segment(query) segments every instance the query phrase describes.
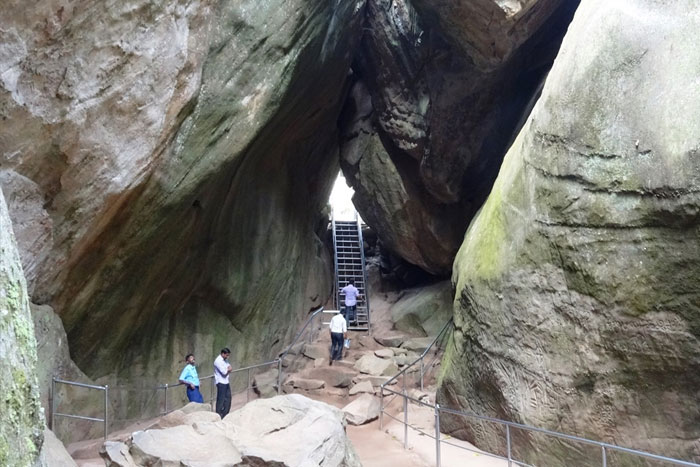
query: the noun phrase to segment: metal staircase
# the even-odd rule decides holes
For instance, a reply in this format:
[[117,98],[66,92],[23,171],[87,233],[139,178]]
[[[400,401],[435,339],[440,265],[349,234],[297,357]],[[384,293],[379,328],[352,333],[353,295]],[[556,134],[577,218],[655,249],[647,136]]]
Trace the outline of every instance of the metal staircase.
[[335,304],[338,310],[344,308],[344,294],[341,294],[341,289],[348,284],[349,279],[354,279],[355,286],[359,291],[362,299],[358,299],[356,310],[357,324],[348,323],[348,330],[369,331],[370,327],[369,310],[369,303],[366,277],[365,262],[361,226],[359,218],[355,212],[355,220],[336,220],[334,215],[332,221],[335,264]]

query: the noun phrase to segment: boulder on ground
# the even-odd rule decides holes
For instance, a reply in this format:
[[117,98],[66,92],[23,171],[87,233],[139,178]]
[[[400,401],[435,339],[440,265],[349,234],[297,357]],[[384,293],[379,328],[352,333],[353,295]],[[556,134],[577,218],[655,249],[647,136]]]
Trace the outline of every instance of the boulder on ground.
[[252,382],[255,393],[264,398],[274,397],[277,393],[278,377],[278,371],[275,367],[269,370],[255,375]]
[[51,467],[55,466],[68,467],[78,466],[67,451],[65,447],[52,431],[45,427],[44,432],[44,439],[38,461],[35,465],[35,467]]
[[346,368],[334,366],[330,366],[323,368],[323,367],[311,369],[307,372],[306,376],[312,379],[319,379],[324,380],[327,386],[336,387],[347,387],[351,384],[354,374],[355,373]]
[[188,414],[205,411],[206,412],[212,412],[212,406],[208,403],[204,403],[190,402],[180,409],[183,413]]
[[129,447],[126,443],[115,441],[105,441],[105,442],[99,452],[100,455],[104,460],[107,467],[137,467],[129,451]]
[[294,378],[292,382],[293,387],[305,390],[311,390],[323,388],[325,385],[325,381],[318,379],[312,379]]
[[350,396],[362,393],[374,394],[374,387],[370,381],[365,380],[357,383],[348,391]]
[[410,351],[414,351],[423,352],[433,341],[435,337],[422,337],[418,338],[411,338],[406,340],[402,343],[401,347]]
[[400,347],[406,338],[403,336],[393,335],[395,336],[374,336],[375,341],[381,345],[385,347]]
[[[391,379],[387,376],[376,376],[364,374],[356,376],[353,380],[355,384],[359,384],[365,381],[367,381],[371,383],[373,387],[380,386]],[[397,380],[393,380],[391,384],[392,385],[396,384]]]
[[[345,422],[343,413],[338,409],[322,402],[318,402],[297,394],[294,394],[254,401],[227,416],[224,421],[227,427],[227,432],[244,457],[249,456],[259,458],[266,462],[281,462],[288,466],[359,467],[361,464],[354,449],[345,432]],[[263,462],[258,465],[274,465]]]
[[378,418],[380,409],[380,403],[379,399],[369,394],[363,394],[342,409],[346,415],[348,423],[355,425],[362,425]]
[[362,373],[377,376],[392,376],[398,372],[398,368],[394,362],[390,359],[379,358],[371,354],[366,354],[357,361],[355,365],[355,369]]
[[384,348],[386,349],[379,349],[374,351],[374,355],[378,357],[386,359],[394,356],[394,352],[390,349]]
[[138,466],[165,465],[234,465],[242,460],[242,456],[232,441],[221,432],[220,434],[210,432],[205,435],[200,434],[192,427],[188,425],[182,425],[161,430],[154,430],[140,431],[133,433],[129,450],[134,462]]

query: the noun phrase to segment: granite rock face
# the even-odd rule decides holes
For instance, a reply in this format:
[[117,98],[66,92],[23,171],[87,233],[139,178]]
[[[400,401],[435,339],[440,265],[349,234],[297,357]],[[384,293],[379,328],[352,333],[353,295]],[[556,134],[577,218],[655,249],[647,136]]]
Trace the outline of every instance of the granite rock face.
[[292,335],[306,311],[324,302],[331,288],[329,260],[317,233],[326,227],[321,214],[338,167],[335,125],[362,16],[363,1],[331,2],[316,0],[272,1],[130,1],[103,3],[61,0],[29,3],[11,0],[0,5],[0,182],[6,192],[34,303],[50,304],[64,322],[74,360],[91,378],[148,374],[156,382],[173,381],[185,353],[192,351],[205,361],[225,345],[232,349],[234,362],[250,361],[273,351]]
[[40,399],[36,376],[36,344],[23,272],[4,196],[0,193],[0,368],[3,375],[2,389],[3,393],[0,399],[0,465],[31,466],[38,460],[43,440],[44,419],[40,404]]
[[578,1],[534,0],[523,2],[507,2],[488,0],[461,2],[455,0],[410,2],[403,0],[367,0],[366,24],[359,54],[353,66],[355,81],[341,118],[341,166],[346,177],[355,190],[354,200],[362,216],[376,231],[384,245],[406,260],[432,274],[447,276],[470,219],[488,194],[505,153],[530,109],[553,60],[564,32],[577,5]]
[[[489,199],[471,224],[454,266],[456,331],[445,358],[438,397],[440,404],[681,458],[700,460],[697,391],[700,381],[700,201],[700,84],[697,78],[700,55],[694,39],[700,24],[700,5],[689,0],[661,4],[637,0],[618,1],[584,0],[577,12],[536,107],[508,154]],[[534,436],[517,435],[516,444],[521,461],[547,465],[583,465],[583,458],[599,458],[599,450],[575,449]],[[504,451],[502,438],[492,427],[445,418],[449,431],[473,441],[478,447]],[[618,457],[614,465],[639,465],[639,459]]]

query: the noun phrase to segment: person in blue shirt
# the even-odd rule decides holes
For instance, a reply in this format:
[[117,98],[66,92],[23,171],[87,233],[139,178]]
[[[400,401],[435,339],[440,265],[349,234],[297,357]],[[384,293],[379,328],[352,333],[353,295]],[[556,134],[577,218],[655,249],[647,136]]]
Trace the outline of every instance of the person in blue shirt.
[[180,383],[186,385],[187,389],[187,396],[189,401],[192,402],[203,403],[203,397],[199,390],[200,383],[195,365],[195,358],[193,354],[187,354],[185,358],[186,364],[180,375],[179,380]]

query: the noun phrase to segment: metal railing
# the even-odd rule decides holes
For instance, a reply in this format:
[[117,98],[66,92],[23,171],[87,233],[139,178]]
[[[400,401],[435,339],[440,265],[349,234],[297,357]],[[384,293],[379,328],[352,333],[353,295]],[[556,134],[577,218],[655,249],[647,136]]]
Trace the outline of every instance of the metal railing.
[[[472,452],[507,461],[509,466],[516,465],[526,467],[535,467],[522,461],[515,459],[513,453],[512,428],[540,434],[563,440],[571,441],[600,448],[602,467],[608,467],[608,457],[611,452],[619,452],[647,459],[683,466],[700,467],[700,464],[681,460],[623,447],[523,424],[444,407],[437,404],[433,405],[429,403],[409,396],[407,391],[406,380],[406,375],[411,367],[420,364],[420,387],[423,391],[423,381],[424,375],[423,360],[431,348],[436,344],[452,323],[451,319],[443,328],[438,335],[424,351],[419,358],[404,368],[396,375],[381,385],[380,390],[379,430],[383,429],[385,415],[394,420],[404,425],[404,436],[403,443],[404,449],[408,449],[408,427],[435,440],[435,466],[441,467],[441,447],[442,443],[467,451]],[[441,439],[440,424],[441,413],[465,417],[496,424],[505,428],[506,446],[506,456],[458,445]],[[428,433],[410,424],[408,418],[408,401],[420,406],[431,408],[434,412],[434,434]],[[397,397],[401,397],[403,401],[403,420],[393,416],[386,411],[387,406]],[[388,388],[388,385],[397,383],[400,376],[403,376],[403,386],[401,392]],[[390,401],[385,405],[385,392],[393,395]]]
[[[82,420],[92,422],[99,422],[103,424],[103,435],[104,439],[108,437],[111,419],[109,415],[110,385],[97,385],[65,380],[53,377],[49,403],[50,417],[50,428],[54,430],[56,417]],[[84,415],[61,412],[58,407],[59,401],[57,396],[56,387],[59,384],[104,392],[103,417],[92,417]],[[325,307],[319,307],[309,317],[290,345],[276,359],[261,363],[235,369],[230,374],[230,378],[234,378],[239,375],[245,374],[247,383],[245,389],[231,395],[241,394],[245,390],[247,403],[250,399],[250,391],[259,390],[259,385],[253,385],[252,371],[268,366],[277,365],[277,395],[281,393],[283,374],[282,361],[299,341],[302,336],[316,316],[323,311]],[[173,384],[168,383],[146,388],[137,388],[141,391],[153,391],[157,394],[163,390],[163,402],[162,409],[158,413],[162,416],[181,408],[177,406],[170,406],[168,395],[173,389],[185,385],[179,382]],[[211,380],[209,399],[204,402],[210,402],[214,411],[215,393],[214,374],[200,377],[200,388],[202,381]],[[152,417],[140,417],[129,421],[145,420]],[[124,389],[112,387],[113,390]]]
[[[102,422],[104,427],[104,439],[106,440],[108,433],[108,423],[109,389],[108,385],[101,386],[63,380],[53,377],[50,398],[50,429],[54,430],[56,417],[84,420],[94,422]],[[103,418],[91,417],[82,415],[62,413],[57,410],[56,391],[56,384],[62,384],[71,386],[98,390],[104,392],[104,401]]]

